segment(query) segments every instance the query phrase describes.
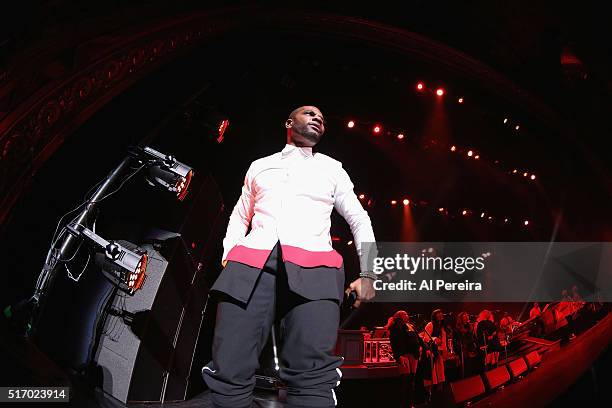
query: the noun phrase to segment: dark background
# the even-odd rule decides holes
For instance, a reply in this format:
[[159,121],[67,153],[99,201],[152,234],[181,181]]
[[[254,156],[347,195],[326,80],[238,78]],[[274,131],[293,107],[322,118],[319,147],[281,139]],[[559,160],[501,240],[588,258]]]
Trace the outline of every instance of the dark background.
[[[265,21],[209,40],[153,72],[116,97],[71,134],[57,152],[37,172],[0,229],[3,283],[0,287],[0,306],[4,307],[30,295],[59,217],[82,201],[86,191],[120,162],[128,147],[151,135],[151,145],[194,167],[198,177],[213,176],[224,204],[224,223],[238,197],[244,174],[252,160],[281,150],[285,143],[284,120],[295,107],[311,103],[321,108],[329,124],[318,150],[342,162],[365,201],[378,241],[399,241],[406,238],[403,209],[389,205],[391,199],[411,198],[415,240],[426,241],[608,241],[612,235],[610,208],[610,154],[609,150],[611,93],[610,29],[606,14],[597,4],[565,5],[554,2],[444,2],[410,1],[400,5],[312,2],[291,8],[277,1],[257,8],[259,19],[267,10],[362,19],[365,23],[405,30],[463,53],[511,81],[516,93],[535,103],[523,104],[486,80],[456,69],[456,57],[446,63],[432,61],[379,40],[364,41],[339,28],[337,33],[266,26]],[[250,2],[148,2],[91,2],[86,5],[67,1],[20,2],[13,13],[1,13],[0,68],[10,66],[34,46],[68,35],[77,43],[84,34],[115,35],[131,25],[231,7],[251,6]],[[101,206],[96,225],[102,237],[139,241],[147,227],[179,228],[188,203],[175,204],[136,177]],[[334,213],[332,232],[335,247],[346,259],[348,279],[357,275],[354,247],[346,244],[351,238],[347,224]],[[231,120],[223,144],[213,143],[214,135],[188,118],[201,112],[204,124],[209,107]],[[382,325],[399,304],[373,304],[359,311],[350,327]],[[453,304],[446,310],[477,312],[486,307],[520,314],[524,304]],[[16,94],[0,94],[0,119],[29,96]],[[482,160],[467,160],[465,153],[450,153],[449,145],[476,149]],[[406,305],[410,312],[427,317],[433,305]],[[515,168],[538,175],[534,182],[509,173]],[[59,58],[70,70],[72,51],[68,45]],[[369,129],[376,123],[383,125],[383,135],[373,136]],[[442,85],[448,93],[439,99],[430,90]],[[414,91],[417,80],[428,85],[425,93]],[[355,130],[345,128],[349,118],[358,122]],[[495,216],[492,221],[478,217],[482,211]],[[218,262],[211,262],[211,275],[218,273]],[[473,211],[469,217],[459,215],[463,208]],[[221,256],[220,235],[214,256]],[[407,136],[400,142],[394,136],[400,131]],[[76,285],[60,274],[66,285]]]

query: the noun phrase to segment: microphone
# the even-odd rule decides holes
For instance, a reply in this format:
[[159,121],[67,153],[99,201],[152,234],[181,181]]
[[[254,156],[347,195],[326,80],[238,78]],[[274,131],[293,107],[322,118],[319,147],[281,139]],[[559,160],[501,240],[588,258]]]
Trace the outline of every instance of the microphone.
[[356,291],[352,291],[347,295],[346,300],[347,306],[349,306],[349,307],[353,306],[357,299],[357,295]]

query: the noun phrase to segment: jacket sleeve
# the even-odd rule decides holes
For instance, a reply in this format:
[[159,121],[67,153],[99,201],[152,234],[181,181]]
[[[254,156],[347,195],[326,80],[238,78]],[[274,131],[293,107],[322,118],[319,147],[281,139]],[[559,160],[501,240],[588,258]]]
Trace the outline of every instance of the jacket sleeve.
[[368,258],[376,255],[375,238],[370,218],[367,212],[362,206],[354,192],[354,186],[345,170],[339,165],[335,191],[334,207],[342,217],[346,220],[350,227],[354,239],[355,245],[360,261],[360,267],[362,272],[369,270],[368,263]]
[[222,260],[226,260],[229,252],[237,243],[240,239],[244,237],[247,231],[254,213],[254,204],[255,202],[252,185],[252,164],[246,174],[241,194],[230,216],[225,238],[224,237],[223,244],[224,250]]

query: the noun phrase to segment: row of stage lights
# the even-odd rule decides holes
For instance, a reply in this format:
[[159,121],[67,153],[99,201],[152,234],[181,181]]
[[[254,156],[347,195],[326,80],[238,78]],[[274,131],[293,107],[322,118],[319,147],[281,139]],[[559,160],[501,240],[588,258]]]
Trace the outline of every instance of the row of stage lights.
[[[497,217],[490,214],[485,211],[478,212],[470,209],[462,209],[453,214],[454,212],[445,207],[438,207],[437,212],[443,216],[448,216],[459,215],[463,217],[469,217],[476,216],[484,221],[490,222],[494,222],[497,220],[502,220],[499,222],[503,225],[509,225],[512,223],[510,218],[506,217]],[[407,198],[401,200],[393,199],[388,202],[393,207],[400,205],[407,207],[411,205],[416,206],[414,202]],[[363,193],[360,193],[357,198],[367,206],[370,207],[374,204],[374,200]],[[532,223],[527,219],[523,219],[519,224],[524,227],[529,227]],[[422,202],[420,206],[427,206]]]
[[[450,146],[450,151],[453,152],[465,153],[468,158],[477,160],[481,159],[480,154],[471,148],[460,148],[455,145]],[[512,175],[521,175],[525,178],[532,181],[536,180],[536,175],[528,171],[521,171],[515,168],[506,172]],[[372,134],[376,136],[384,134],[382,124],[378,123],[374,123],[371,128]],[[387,131],[386,134],[395,134],[395,138],[400,141],[406,139],[406,134],[403,132],[395,132]],[[503,124],[512,125],[517,132],[520,128],[520,124],[514,123],[506,116],[503,120]],[[446,89],[439,87],[432,91],[439,97],[443,97],[446,93]],[[418,82],[415,87],[418,92],[425,92],[427,88],[423,82]],[[347,121],[346,125],[348,129],[353,129],[357,126],[357,122],[352,119]],[[457,97],[457,103],[463,104],[465,100],[463,96]],[[499,165],[501,161],[497,160],[493,160],[495,165]]]
[[[455,145],[452,145],[449,150],[454,153],[461,153],[466,155],[468,159],[480,160],[480,154],[476,151],[472,149],[468,148],[460,148]],[[519,171],[517,168],[507,171],[508,174],[515,175],[521,175],[528,180],[535,181],[538,177],[533,173],[525,171]],[[495,160],[493,163],[496,165],[499,165],[499,160]]]

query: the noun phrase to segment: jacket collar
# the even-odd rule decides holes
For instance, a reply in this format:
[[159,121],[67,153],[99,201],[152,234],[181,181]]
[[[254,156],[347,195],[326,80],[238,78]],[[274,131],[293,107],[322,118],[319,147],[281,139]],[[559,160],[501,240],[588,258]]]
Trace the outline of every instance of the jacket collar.
[[299,147],[294,145],[286,144],[284,148],[282,149],[281,154],[281,158],[284,158],[289,156],[298,152],[305,157],[313,157],[312,147]]

